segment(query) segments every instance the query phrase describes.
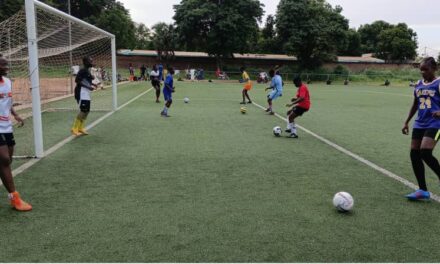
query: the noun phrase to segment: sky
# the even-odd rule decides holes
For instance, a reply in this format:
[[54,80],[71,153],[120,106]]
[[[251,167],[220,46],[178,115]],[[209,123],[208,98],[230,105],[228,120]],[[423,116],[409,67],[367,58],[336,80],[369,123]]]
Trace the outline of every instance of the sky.
[[[423,55],[426,49],[427,55],[436,56],[440,51],[440,0],[326,0],[334,6],[339,4],[343,9],[343,15],[350,20],[350,27],[357,28],[363,24],[371,23],[377,20],[384,20],[393,24],[401,22],[406,23],[417,32],[419,45],[419,54]],[[134,21],[139,23],[143,23],[150,27],[158,22],[163,22],[172,23],[174,12],[173,5],[178,4],[181,0],[119,0],[130,12]],[[265,6],[265,16],[276,13],[276,8],[278,4],[279,0],[260,0]]]

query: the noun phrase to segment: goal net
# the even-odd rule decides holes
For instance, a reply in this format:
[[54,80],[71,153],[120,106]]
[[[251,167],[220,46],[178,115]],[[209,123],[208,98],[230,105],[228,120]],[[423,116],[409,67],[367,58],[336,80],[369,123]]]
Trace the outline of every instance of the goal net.
[[[93,60],[95,65],[92,69],[92,74],[95,78],[94,83],[100,88],[92,94],[92,105],[90,117],[91,120],[98,118],[106,112],[114,110],[114,89],[112,89],[112,57],[114,53],[112,49],[112,35],[52,8],[36,1],[32,1],[35,12],[35,24],[38,53],[39,91],[44,148],[48,148],[65,138],[69,134],[69,130],[74,117],[77,113],[78,106],[73,97],[75,82],[75,75],[82,65],[82,58],[89,55]],[[5,21],[0,22],[0,54],[9,61],[9,72],[8,76],[13,82],[13,93],[14,107],[25,120],[25,127],[14,127],[14,133],[17,141],[16,156],[29,157],[35,156],[35,134],[34,119],[35,115],[32,111],[32,104],[36,101],[32,93],[31,75],[35,73],[29,70],[29,57],[28,36],[26,16],[27,9],[23,9]]]

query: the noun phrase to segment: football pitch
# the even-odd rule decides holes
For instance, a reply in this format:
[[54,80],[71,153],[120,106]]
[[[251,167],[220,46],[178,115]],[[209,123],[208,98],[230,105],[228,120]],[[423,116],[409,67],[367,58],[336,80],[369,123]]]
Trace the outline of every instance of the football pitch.
[[[410,202],[403,198],[411,189],[300,130],[298,139],[272,136],[272,128],[277,125],[285,128],[285,121],[267,114],[255,105],[247,105],[247,114],[240,114],[241,84],[175,82],[177,87],[169,118],[160,118],[163,105],[154,103],[154,92],[151,91],[115,113],[89,131],[91,135],[74,139],[15,178],[16,183],[24,198],[33,204],[34,210],[28,213],[18,213],[9,208],[4,191],[0,205],[0,261],[5,262],[439,262],[440,224],[438,202]],[[347,86],[310,84],[312,107],[297,123],[332,142],[414,183],[409,157],[410,136],[403,136],[400,131],[412,101],[412,89],[408,87]],[[349,214],[337,213],[332,204],[332,196],[339,191],[348,191],[355,199],[355,209]],[[274,110],[284,116],[286,111],[285,104],[295,95],[296,89],[289,82],[282,97],[274,103]],[[255,103],[266,106],[265,85],[256,85],[250,94]],[[433,194],[440,194],[438,178],[427,169],[427,184]],[[149,83],[134,83],[131,88],[139,93],[150,89]],[[183,103],[183,97],[191,98],[188,104]]]

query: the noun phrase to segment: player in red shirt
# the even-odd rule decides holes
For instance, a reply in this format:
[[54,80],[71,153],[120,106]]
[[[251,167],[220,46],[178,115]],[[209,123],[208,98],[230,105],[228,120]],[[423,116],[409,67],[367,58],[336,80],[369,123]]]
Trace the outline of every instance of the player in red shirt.
[[289,133],[291,138],[298,138],[296,125],[294,121],[299,116],[301,116],[310,109],[310,95],[308,89],[306,85],[302,83],[300,77],[296,77],[293,82],[298,89],[296,97],[291,100],[292,102],[291,104],[287,104],[286,107],[294,107],[287,112],[288,122],[286,132]]

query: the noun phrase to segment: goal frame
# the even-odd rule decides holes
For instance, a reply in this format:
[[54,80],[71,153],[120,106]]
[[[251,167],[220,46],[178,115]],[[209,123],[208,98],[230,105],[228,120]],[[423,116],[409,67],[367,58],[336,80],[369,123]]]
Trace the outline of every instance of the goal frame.
[[59,16],[68,21],[73,23],[77,23],[92,30],[97,31],[107,36],[111,39],[111,45],[112,81],[112,111],[116,111],[118,106],[117,101],[117,77],[116,54],[116,40],[114,35],[88,23],[52,7],[37,0],[25,0],[25,7],[29,61],[29,74],[31,86],[33,123],[34,133],[35,155],[36,158],[40,158],[44,157],[43,133],[42,124],[42,113],[41,108],[40,85],[39,64],[38,51],[37,26],[36,19],[36,9],[37,7],[55,15]]

